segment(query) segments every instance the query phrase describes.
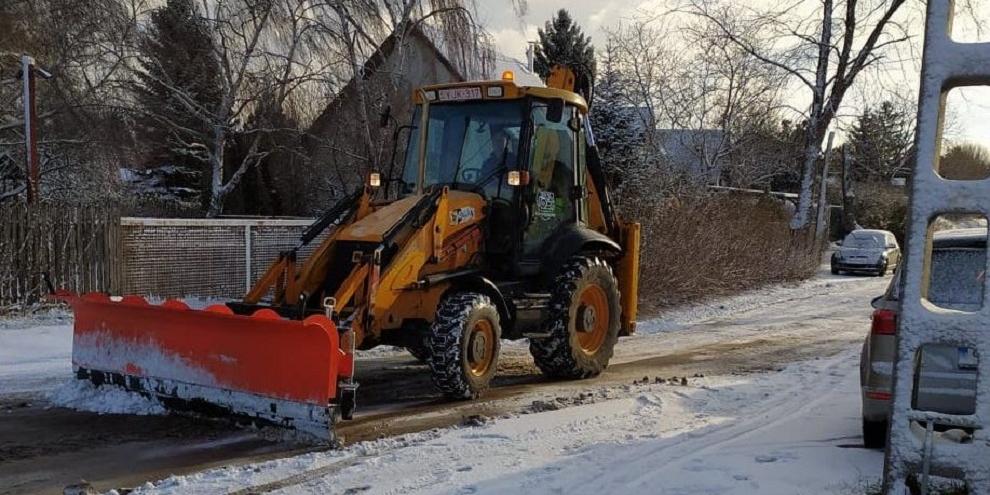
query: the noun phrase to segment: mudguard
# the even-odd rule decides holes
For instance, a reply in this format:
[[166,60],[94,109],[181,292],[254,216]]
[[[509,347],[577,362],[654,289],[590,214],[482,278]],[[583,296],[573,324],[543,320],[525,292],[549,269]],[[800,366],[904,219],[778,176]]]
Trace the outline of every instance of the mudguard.
[[606,235],[578,224],[572,224],[564,227],[554,234],[544,245],[542,260],[544,268],[543,273],[549,277],[555,276],[562,265],[571,257],[579,253],[592,251],[612,253],[617,255],[622,253],[622,248],[616,241]]

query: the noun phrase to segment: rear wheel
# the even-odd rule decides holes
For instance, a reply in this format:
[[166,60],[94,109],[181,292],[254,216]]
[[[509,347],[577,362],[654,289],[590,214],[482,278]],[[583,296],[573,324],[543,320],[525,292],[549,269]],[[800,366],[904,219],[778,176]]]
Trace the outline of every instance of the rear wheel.
[[435,320],[431,327],[429,342],[430,346],[429,364],[434,385],[446,396],[456,398],[476,398],[487,389],[496,372],[501,334],[498,311],[487,295],[471,292],[461,292],[446,296],[438,307]]
[[545,375],[556,378],[574,379],[591,377],[599,374],[607,367],[617,340],[620,324],[620,310],[618,284],[610,268],[603,260],[593,257],[576,257],[567,262],[554,282],[554,290],[551,297],[549,313],[543,328],[548,337],[530,339],[530,351],[537,365]]
[[863,418],[862,423],[863,440],[865,448],[876,449],[880,449],[885,448],[888,426],[886,421],[870,421]]

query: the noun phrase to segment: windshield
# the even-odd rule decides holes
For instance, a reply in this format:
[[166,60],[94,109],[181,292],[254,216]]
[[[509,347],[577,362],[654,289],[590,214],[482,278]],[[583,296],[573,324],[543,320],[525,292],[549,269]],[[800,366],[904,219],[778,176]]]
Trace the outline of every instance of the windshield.
[[[521,128],[524,120],[522,101],[506,101],[432,104],[430,108],[424,187],[442,184],[461,189],[470,190],[481,184],[486,196],[496,196],[508,188],[502,186],[501,178],[506,170],[516,168]],[[415,192],[418,181],[419,131],[421,106],[416,108],[412,124],[417,127],[411,134],[402,179],[405,194]]]
[[842,247],[847,248],[870,249],[876,249],[883,248],[884,244],[883,236],[879,234],[867,233],[858,233],[854,232],[847,235],[843,242]]

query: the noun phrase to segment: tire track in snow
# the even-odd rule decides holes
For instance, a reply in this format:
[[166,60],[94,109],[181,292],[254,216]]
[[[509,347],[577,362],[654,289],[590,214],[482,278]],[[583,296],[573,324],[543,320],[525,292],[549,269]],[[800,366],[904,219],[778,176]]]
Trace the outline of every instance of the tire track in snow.
[[[766,404],[753,411],[745,412],[746,418],[682,433],[672,441],[664,442],[653,448],[628,451],[629,459],[625,462],[614,458],[612,464],[621,463],[627,467],[623,473],[638,472],[642,475],[632,478],[612,479],[611,473],[593,469],[579,479],[575,479],[574,485],[583,493],[592,492],[596,489],[607,491],[609,487],[620,486],[648,491],[655,488],[648,484],[648,480],[663,477],[662,473],[675,471],[694,458],[702,458],[736,440],[763,433],[818,405],[828,397],[828,392],[840,384],[845,375],[836,373],[841,367],[855,368],[857,350],[844,352],[826,360],[811,377],[815,378],[826,377],[809,387],[807,381],[803,380],[775,394],[779,399],[772,399]],[[593,451],[584,456],[595,457]]]

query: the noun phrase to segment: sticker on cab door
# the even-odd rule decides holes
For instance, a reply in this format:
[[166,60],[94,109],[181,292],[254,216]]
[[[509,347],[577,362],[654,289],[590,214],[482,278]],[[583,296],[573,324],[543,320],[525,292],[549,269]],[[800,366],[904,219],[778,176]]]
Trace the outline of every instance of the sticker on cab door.
[[450,225],[453,226],[459,225],[469,221],[475,217],[475,209],[469,206],[453,209],[450,213]]
[[546,219],[553,218],[556,212],[556,199],[554,193],[549,191],[539,191],[536,200],[536,216]]

